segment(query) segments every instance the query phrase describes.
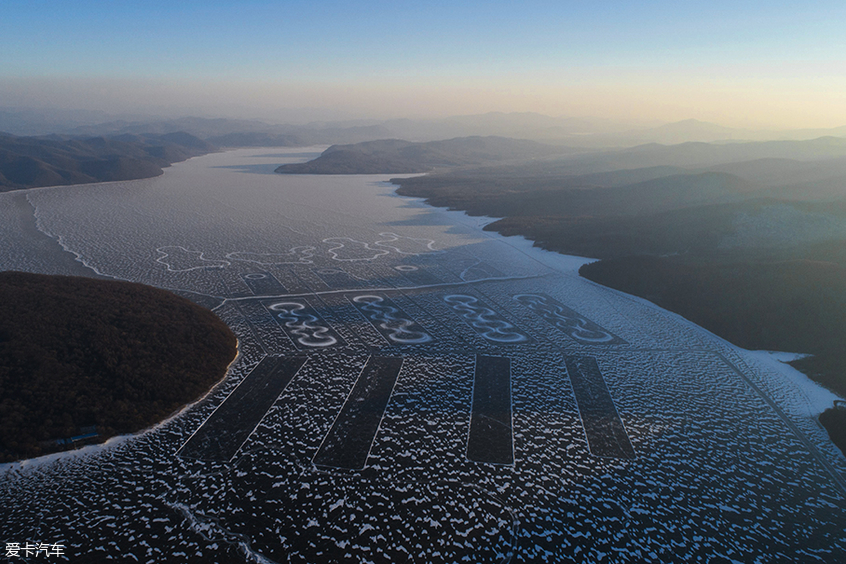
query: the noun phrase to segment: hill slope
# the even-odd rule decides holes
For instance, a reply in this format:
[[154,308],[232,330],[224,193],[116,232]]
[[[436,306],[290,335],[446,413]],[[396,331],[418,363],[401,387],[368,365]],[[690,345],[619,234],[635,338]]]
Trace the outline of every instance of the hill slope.
[[222,377],[236,353],[236,340],[230,329],[211,312],[169,292],[139,284],[74,277],[52,276],[3,271],[0,275],[0,451],[0,462],[36,456],[56,449],[55,440],[79,435],[82,428],[96,426],[100,441],[112,435],[139,431],[161,420],[185,404],[201,396]]
[[510,160],[521,160],[563,153],[563,149],[545,145],[536,142],[498,137],[467,137],[421,143],[392,139],[365,142],[349,145],[332,145],[317,158],[309,162],[284,165],[277,168],[275,172],[306,174],[372,174],[395,173],[418,173],[440,168],[474,165]]
[[112,137],[93,137],[81,139],[59,136],[37,137],[22,137],[0,134],[0,191],[26,188],[146,178],[162,174],[162,169],[174,163],[215,150],[213,146],[187,133],[178,132],[161,135],[147,135],[143,136],[126,134]]

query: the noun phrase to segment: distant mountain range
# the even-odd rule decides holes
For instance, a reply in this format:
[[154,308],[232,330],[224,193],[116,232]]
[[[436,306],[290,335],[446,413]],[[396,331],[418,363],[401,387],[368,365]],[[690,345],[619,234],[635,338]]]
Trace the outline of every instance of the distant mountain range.
[[162,169],[176,162],[216,150],[214,146],[186,132],[174,132],[158,135],[149,134],[139,135],[126,134],[109,137],[74,138],[55,135],[43,137],[23,137],[0,134],[0,191],[36,187],[87,183],[145,178],[162,174]]
[[691,142],[700,142],[761,141],[808,140],[827,136],[846,137],[846,126],[828,129],[766,130],[738,129],[692,119],[688,119],[651,128],[637,129],[603,135],[590,135],[587,139],[589,146],[632,146],[647,143],[656,143],[670,145]]
[[541,144],[533,141],[494,137],[468,137],[438,141],[418,143],[394,139],[374,141],[345,145],[334,145],[325,150],[319,157],[309,162],[283,165],[275,170],[279,173],[322,174],[372,174],[395,173],[418,173],[440,168],[497,163],[563,154],[567,152],[564,148]]
[[[311,162],[282,165],[276,171],[281,173],[330,174],[421,173],[439,169],[471,167],[467,170],[453,170],[449,177],[452,183],[469,176],[475,181],[486,177],[490,186],[516,182],[522,187],[547,185],[556,181],[559,187],[578,188],[601,186],[623,186],[675,175],[718,172],[741,181],[776,187],[805,184],[807,189],[823,195],[827,189],[837,191],[846,172],[846,138],[826,137],[805,141],[773,141],[724,144],[686,143],[675,145],[648,144],[626,149],[588,151],[500,137],[467,137],[431,142],[412,142],[394,139],[331,146]],[[783,189],[780,197],[791,197]]]
[[672,144],[691,142],[711,142],[806,140],[825,136],[846,137],[846,126],[829,129],[771,130],[737,129],[692,119],[667,124],[626,122],[595,118],[553,117],[531,112],[515,113],[498,112],[433,119],[355,120],[319,122],[304,124],[273,124],[257,120],[187,117],[172,119],[134,117],[114,119],[101,112],[79,112],[17,108],[0,108],[0,130],[19,135],[39,135],[55,133],[77,136],[111,136],[123,134],[162,134],[184,131],[215,145],[223,147],[250,146],[297,146],[346,144],[383,139],[399,139],[422,142],[473,136],[495,136],[534,140],[551,144],[592,149],[635,146],[649,143]]

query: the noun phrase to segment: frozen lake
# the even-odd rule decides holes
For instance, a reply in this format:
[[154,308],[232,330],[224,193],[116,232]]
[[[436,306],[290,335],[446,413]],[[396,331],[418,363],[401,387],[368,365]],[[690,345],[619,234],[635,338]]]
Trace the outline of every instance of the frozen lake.
[[481,231],[484,221],[396,196],[386,176],[300,176],[272,174],[277,165],[317,155],[299,150],[253,149],[208,155],[174,165],[161,178],[0,194],[0,268],[62,274],[90,274],[145,283],[175,291],[213,309],[238,334],[241,352],[227,379],[206,398],[163,424],[139,436],[73,454],[1,467],[0,473],[0,530],[6,542],[63,543],[74,562],[128,558],[146,562],[519,562],[693,562],[846,561],[846,461],[818,425],[805,383],[784,376],[779,363],[765,355],[739,350],[673,314],[577,277],[580,260],[534,249],[526,241]]

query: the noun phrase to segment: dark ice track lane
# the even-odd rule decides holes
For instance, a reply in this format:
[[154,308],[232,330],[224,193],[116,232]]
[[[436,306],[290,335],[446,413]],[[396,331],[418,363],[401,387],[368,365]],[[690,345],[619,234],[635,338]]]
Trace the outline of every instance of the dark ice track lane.
[[472,411],[467,446],[467,459],[473,462],[510,465],[514,460],[513,451],[510,359],[505,357],[477,355],[473,390]]
[[312,462],[317,466],[357,470],[365,468],[368,455],[402,366],[403,359],[399,357],[370,356],[357,381]]
[[182,457],[225,462],[231,460],[306,361],[304,356],[281,357],[265,356],[181,448],[177,454]]
[[567,370],[576,399],[590,451],[595,456],[632,459],[636,456],[628,436],[595,358],[587,356],[566,356],[565,361]]

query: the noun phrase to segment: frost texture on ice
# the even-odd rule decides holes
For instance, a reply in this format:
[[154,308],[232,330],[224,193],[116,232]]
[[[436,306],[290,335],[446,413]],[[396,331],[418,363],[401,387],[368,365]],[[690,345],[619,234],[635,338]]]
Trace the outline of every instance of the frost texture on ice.
[[[845,461],[813,418],[822,400],[807,383],[785,376],[782,364],[732,346],[697,327],[646,302],[580,279],[576,271],[586,260],[533,249],[530,242],[480,231],[487,219],[428,208],[419,201],[395,197],[387,176],[313,176],[250,174],[244,166],[281,164],[285,152],[258,149],[212,154],[177,164],[155,179],[0,194],[0,268],[68,274],[79,268],[175,290],[211,305],[239,337],[240,355],[226,379],[194,406],[142,435],[107,446],[0,468],[0,528],[8,540],[63,542],[74,559],[205,562],[466,562],[821,561],[846,561]],[[245,441],[228,461],[176,455],[226,401],[243,402],[247,394],[237,388],[269,356],[306,358],[285,387],[277,386],[242,423]],[[467,458],[477,357],[508,359],[513,464],[478,463]],[[590,395],[599,381],[573,382],[567,360],[591,358],[604,383],[602,414],[615,413],[614,431],[629,438],[624,458],[593,455],[575,391]],[[314,459],[348,402],[360,399],[360,409],[335,427],[339,446],[348,432],[368,448],[362,469],[315,465]],[[352,394],[370,357],[403,359],[386,401],[369,410],[367,380]],[[389,393],[385,382],[373,397]]]

